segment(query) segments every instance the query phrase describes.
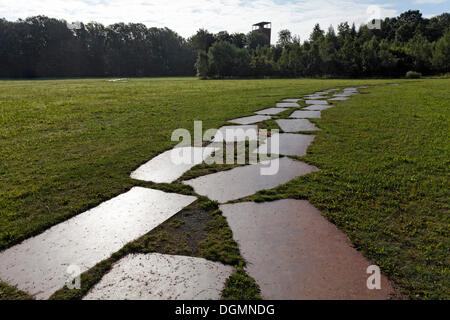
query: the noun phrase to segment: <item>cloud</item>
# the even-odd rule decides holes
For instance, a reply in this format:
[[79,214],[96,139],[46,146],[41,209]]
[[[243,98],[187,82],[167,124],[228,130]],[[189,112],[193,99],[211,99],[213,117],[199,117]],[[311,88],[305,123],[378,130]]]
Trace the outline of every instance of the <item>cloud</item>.
[[[272,21],[275,35],[282,29],[290,29],[292,33],[300,35],[302,39],[307,39],[315,23],[319,23],[324,30],[332,24],[336,27],[338,23],[346,21],[350,23],[354,22],[358,25],[367,22],[370,17],[366,9],[375,2],[371,0],[317,0],[313,1],[299,0],[256,0],[252,1],[240,0],[191,0],[187,1],[161,0],[84,0],[80,1],[70,0],[0,0],[0,17],[4,17],[10,20],[36,15],[43,15],[67,20],[68,22],[79,21],[87,22],[95,21],[107,24],[118,22],[126,22],[143,23],[148,26],[167,27],[186,37],[191,36],[200,28],[205,28],[212,32],[217,32],[225,30],[232,32],[242,32],[246,33],[251,30],[251,24],[262,21]],[[393,7],[387,4],[379,4],[381,18],[399,14]]]

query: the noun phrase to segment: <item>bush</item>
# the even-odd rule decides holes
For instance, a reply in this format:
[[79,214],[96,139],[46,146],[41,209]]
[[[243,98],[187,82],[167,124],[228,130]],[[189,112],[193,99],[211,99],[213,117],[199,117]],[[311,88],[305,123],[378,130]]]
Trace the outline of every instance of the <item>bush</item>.
[[417,79],[422,77],[422,74],[418,72],[412,71],[408,71],[406,74],[406,78],[409,79]]

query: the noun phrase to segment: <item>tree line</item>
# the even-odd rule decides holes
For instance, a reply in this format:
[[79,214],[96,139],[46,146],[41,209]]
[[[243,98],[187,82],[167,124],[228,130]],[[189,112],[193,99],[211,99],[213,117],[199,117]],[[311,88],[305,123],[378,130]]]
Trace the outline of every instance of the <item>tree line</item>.
[[425,74],[450,73],[450,14],[445,13],[430,19],[423,18],[419,11],[408,11],[397,17],[384,19],[381,23],[381,29],[370,29],[366,26],[356,27],[345,22],[338,25],[336,32],[332,26],[325,32],[318,24],[314,28],[309,39],[303,41],[288,30],[281,31],[276,45],[268,46],[264,34],[257,32],[229,34],[225,31],[214,34],[202,29],[187,40],[168,28],[149,28],[142,24],[129,24],[119,23],[107,26],[95,22],[73,26],[62,20],[38,16],[12,22],[0,18],[0,78],[122,76],[191,76],[195,74],[202,78],[248,77],[345,77],[402,76],[410,70]]
[[168,28],[148,28],[142,24],[128,24],[118,23],[106,27],[99,23],[80,24],[75,26],[68,25],[66,21],[54,19],[43,16],[37,16],[14,22],[0,20],[0,77],[14,78],[45,77],[79,77],[102,76],[160,76],[193,75],[195,56],[195,52],[188,47],[186,40]]
[[366,24],[357,29],[353,23],[352,27],[346,22],[339,24],[336,31],[332,26],[326,31],[322,30],[320,25],[316,25],[307,41],[301,42],[300,38],[292,35],[289,30],[280,30],[278,43],[274,46],[260,46],[254,36],[248,40],[246,45],[236,44],[233,40],[219,39],[198,52],[196,64],[197,74],[200,78],[251,77],[277,76],[282,77],[373,77],[377,76],[388,77],[404,76],[408,71],[428,75],[450,72],[450,14],[445,13],[430,19],[423,18],[419,11],[407,11],[398,17],[381,20],[381,29],[371,29]]

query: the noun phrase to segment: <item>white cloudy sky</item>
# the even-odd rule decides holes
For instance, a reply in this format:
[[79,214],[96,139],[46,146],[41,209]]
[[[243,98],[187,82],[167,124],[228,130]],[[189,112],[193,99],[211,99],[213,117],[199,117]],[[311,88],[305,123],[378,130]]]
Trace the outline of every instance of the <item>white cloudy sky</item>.
[[[143,23],[148,26],[169,27],[185,37],[192,35],[200,28],[205,28],[214,33],[224,30],[231,32],[249,32],[252,24],[261,21],[269,21],[273,23],[274,34],[280,30],[286,28],[298,35],[304,40],[308,37],[315,23],[320,23],[324,30],[331,24],[335,26],[340,22],[346,21],[354,22],[358,25],[369,20],[372,14],[378,14],[382,17],[394,16],[408,9],[420,9],[426,17],[450,11],[450,0],[316,0],[310,1],[298,0],[150,0],[0,0],[0,16],[9,20],[14,20],[34,15],[45,15],[52,17],[65,19],[70,22],[80,21],[85,22],[96,21],[106,24],[117,22],[130,22]],[[375,4],[379,9],[368,12]]]

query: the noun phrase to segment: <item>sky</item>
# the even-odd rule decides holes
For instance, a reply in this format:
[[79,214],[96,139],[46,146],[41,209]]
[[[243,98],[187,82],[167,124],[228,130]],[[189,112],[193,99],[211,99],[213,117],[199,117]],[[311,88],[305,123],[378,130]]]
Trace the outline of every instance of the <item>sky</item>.
[[86,22],[96,21],[107,25],[118,22],[132,23],[142,23],[149,27],[168,27],[184,37],[188,37],[194,34],[199,28],[204,28],[214,33],[225,30],[231,33],[238,32],[247,33],[253,24],[262,21],[271,21],[273,30],[273,44],[277,39],[277,32],[283,29],[288,29],[303,40],[308,38],[315,24],[319,23],[323,29],[327,29],[331,24],[335,27],[342,21],[355,22],[357,26],[374,18],[382,18],[396,16],[409,9],[420,10],[425,17],[430,17],[446,12],[450,12],[450,0],[316,0],[312,1],[298,0],[143,0],[0,0],[0,17],[11,21],[35,15],[45,15],[53,18],[64,19],[69,22]]

